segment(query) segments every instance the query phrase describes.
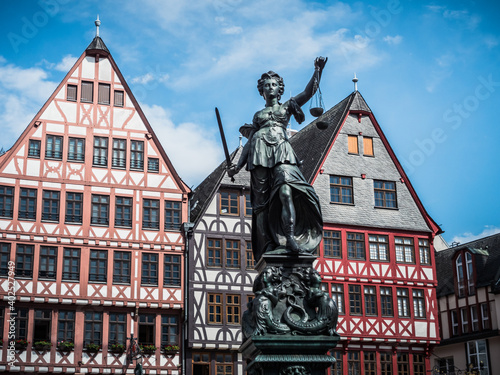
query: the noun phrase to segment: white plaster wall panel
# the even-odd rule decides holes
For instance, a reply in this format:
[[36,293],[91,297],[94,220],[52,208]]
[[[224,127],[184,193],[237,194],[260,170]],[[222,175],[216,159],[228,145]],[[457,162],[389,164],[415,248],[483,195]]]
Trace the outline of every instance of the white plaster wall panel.
[[109,135],[110,133],[109,129],[98,128],[94,128],[93,131],[95,134],[104,135]]
[[117,188],[116,190],[115,188],[115,193],[117,194],[121,194],[129,196],[132,196],[134,192],[133,190],[125,189],[121,189]]
[[101,182],[104,180],[107,173],[107,169],[97,168],[92,168],[92,172],[95,177],[95,180],[93,180],[97,182]]
[[87,296],[90,297],[94,296],[95,297],[107,297],[107,285],[97,284],[88,284],[87,289]]
[[68,132],[70,136],[74,135],[85,136],[87,135],[87,128],[82,126],[68,126]]
[[33,186],[37,187],[38,185],[38,181],[30,180],[20,180],[20,185],[23,186]]
[[[357,116],[351,115],[347,119],[331,150],[324,163],[325,173],[317,176],[314,187],[320,199],[325,222],[373,226],[384,228],[392,228],[430,231],[423,218],[405,184],[398,181],[401,177],[381,140],[378,136],[373,125],[367,116],[363,117],[361,123],[358,123]],[[329,189],[329,176],[332,175],[353,176],[354,206],[335,205],[335,210],[331,209]],[[398,205],[398,210],[374,209],[373,179],[395,181]],[[351,134],[357,135],[360,131],[365,136],[373,136],[374,157],[365,157],[361,155],[349,155],[347,151],[347,136]],[[366,174],[366,180],[361,179],[361,174]],[[361,138],[358,143],[362,146]]]
[[60,99],[65,99],[66,95],[66,86],[64,85],[58,92],[55,97],[55,98]]
[[70,235],[75,236],[78,232],[80,228],[81,227],[76,226],[66,225],[65,229],[69,232]]
[[149,241],[154,241],[156,237],[158,234],[158,232],[152,232],[145,230],[143,230],[143,236]]
[[236,230],[236,227],[239,226],[240,222],[240,221],[239,217],[238,219],[228,217],[224,217],[224,223],[225,223],[229,233],[240,232]]
[[106,187],[100,187],[92,186],[91,189],[92,192],[99,193],[105,193],[109,194],[111,191],[111,189]]
[[43,129],[41,128],[44,128],[40,126],[36,128],[34,129],[36,129],[34,133],[32,134],[31,138],[42,138],[43,134]]
[[178,200],[182,199],[182,194],[176,193],[164,193],[163,197],[166,199],[178,199]]
[[424,273],[427,278],[427,279],[432,280],[433,280],[433,272],[432,268],[422,268],[423,273]]
[[[15,184],[16,180],[12,178],[8,178],[0,177],[0,183],[11,184]],[[21,185],[23,182],[23,180],[21,180]]]
[[42,227],[43,228],[45,229],[45,233],[48,234],[54,234],[56,229],[58,225],[56,224],[52,224],[44,223]]
[[209,282],[215,282],[219,273],[219,271],[215,270],[208,270],[207,268],[206,273],[206,281]]
[[62,185],[60,183],[46,182],[42,182],[42,186],[46,188],[58,189],[62,189],[61,188]]
[[135,112],[132,118],[125,127],[126,129],[131,130],[135,130],[146,131],[146,129],[142,120],[137,112]]
[[42,114],[41,113],[40,119],[44,121],[59,121],[64,122],[64,118],[59,111],[56,106],[54,102],[51,102]]
[[92,228],[90,232],[89,233],[89,237],[93,237],[102,238],[107,230],[108,230],[108,228],[102,227],[98,227],[92,226]]
[[84,190],[84,186],[83,185],[71,184],[66,184],[66,190],[77,190],[82,191]]
[[436,324],[434,322],[430,322],[429,325],[429,336],[432,338],[436,338],[437,336]]
[[131,231],[132,230],[116,229],[116,232],[120,239],[125,239],[130,235]]
[[95,58],[90,56],[88,56],[83,59],[81,66],[82,70],[82,78],[85,79],[94,79],[95,77]]
[[[77,67],[73,72],[71,76],[71,77],[78,78],[79,74],[79,68]],[[76,81],[78,82],[77,78]]]
[[132,115],[133,111],[133,110],[125,108],[113,107],[112,112],[113,110],[113,122],[112,127],[121,129],[123,126],[126,120]]
[[168,242],[172,243],[176,243],[180,241],[182,237],[180,233],[181,232],[165,232],[165,236]]
[[161,183],[164,177],[164,176],[156,174],[150,173],[148,173],[147,176],[147,186],[150,187],[161,187]]
[[62,124],[47,123],[46,126],[46,132],[64,134],[65,128],[66,127]]
[[128,136],[128,132],[120,131],[116,130],[112,130],[112,135],[118,137],[126,137]]
[[138,185],[143,186],[144,184],[145,183],[140,181],[144,178],[144,173],[130,172],[129,175],[131,179],[134,183],[136,185]]
[[113,178],[117,181],[115,182],[120,183],[124,182],[125,176],[126,178],[127,173],[126,171],[112,170],[112,173],[111,171]]
[[[72,77],[75,75],[73,73],[72,76],[68,78],[67,83],[74,84],[78,84],[79,82],[79,80]],[[78,69],[76,69],[76,72],[78,72]]]
[[66,117],[68,123],[76,123],[77,121],[77,103],[75,102],[59,102],[59,105],[61,109],[64,113]]
[[25,145],[22,145],[19,149],[17,154],[15,155],[19,157],[24,157],[25,155]]
[[100,58],[99,61],[99,80],[104,81],[111,81],[111,72],[112,70],[111,65],[109,59],[105,58]]
[[[72,350],[71,352],[62,354],[61,352],[57,351],[56,352],[56,358],[55,356],[56,363],[60,364],[75,363],[74,360],[74,353]],[[55,373],[55,369],[54,367],[54,371]]]
[[19,171],[23,171],[24,169],[25,159],[18,159],[16,160],[17,168]]
[[26,175],[38,177],[40,174],[40,160],[27,159],[26,162]]
[[414,325],[415,329],[415,336],[420,337],[427,337],[427,332],[428,324],[427,322],[415,321]]
[[159,198],[161,197],[161,193],[160,192],[150,191],[144,191],[143,193],[143,197],[147,198],[151,197],[152,198]]
[[169,189],[177,189],[177,187],[174,181],[171,176],[168,176],[165,181],[162,185],[162,188]]
[[158,155],[156,151],[153,143],[151,142],[149,142],[149,146],[147,152],[148,156],[155,157],[159,156]]

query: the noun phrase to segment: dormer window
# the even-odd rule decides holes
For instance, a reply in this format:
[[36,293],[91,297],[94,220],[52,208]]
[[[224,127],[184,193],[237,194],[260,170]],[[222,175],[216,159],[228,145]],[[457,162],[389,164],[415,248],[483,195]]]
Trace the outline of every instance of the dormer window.
[[456,260],[457,281],[458,293],[458,298],[463,297],[465,296],[464,287],[464,274],[463,269],[462,254],[459,254]]
[[471,253],[465,251],[457,256],[455,263],[456,263],[456,276],[458,297],[461,298],[466,296],[466,290],[468,295],[474,295],[475,293],[474,269],[473,264],[473,258]]
[[472,256],[470,253],[466,252],[465,254],[466,262],[467,279],[468,293],[470,295],[474,295],[475,293],[475,288],[473,271],[473,267]]

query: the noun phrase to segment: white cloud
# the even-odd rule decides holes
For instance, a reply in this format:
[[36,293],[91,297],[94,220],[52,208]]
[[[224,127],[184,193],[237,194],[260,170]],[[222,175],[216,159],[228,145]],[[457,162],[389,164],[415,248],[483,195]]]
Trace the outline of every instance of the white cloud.
[[232,27],[227,27],[222,29],[222,33],[228,35],[232,35],[241,34],[243,30],[242,27],[238,26],[230,26]]
[[65,72],[65,73],[69,71],[73,66],[77,60],[78,58],[69,54],[69,55],[64,56],[61,62],[57,63],[54,67],[55,70]]
[[153,81],[154,77],[152,73],[147,73],[141,76],[135,77],[131,79],[131,83],[136,83],[144,85],[149,83],[149,82]]
[[[6,58],[0,58],[0,122],[2,125],[2,142],[1,146],[7,150],[25,128],[44,102],[48,98],[55,88],[57,84],[49,80],[47,72],[39,67],[34,67],[25,69],[11,64],[7,64]],[[4,142],[10,142],[11,144],[3,143]]]
[[475,14],[471,14],[468,10],[450,10],[446,9],[443,13],[444,18],[456,20],[460,22],[468,28],[468,29],[473,30],[478,26],[481,21],[481,17]]
[[463,244],[482,238],[490,236],[495,234],[500,233],[500,228],[494,226],[486,225],[481,233],[477,234],[474,234],[470,232],[467,232],[453,237],[452,242],[457,242],[461,244]]
[[400,35],[392,36],[386,35],[383,39],[387,44],[392,45],[397,45],[401,43],[403,39],[404,38]]
[[202,125],[191,122],[187,122],[176,124],[172,121],[170,111],[160,106],[156,105],[151,106],[143,104],[140,106],[144,111],[148,120],[159,139],[177,172],[187,184],[197,184],[213,170],[218,166],[223,159],[223,156],[220,141],[215,138],[216,134],[208,132]]

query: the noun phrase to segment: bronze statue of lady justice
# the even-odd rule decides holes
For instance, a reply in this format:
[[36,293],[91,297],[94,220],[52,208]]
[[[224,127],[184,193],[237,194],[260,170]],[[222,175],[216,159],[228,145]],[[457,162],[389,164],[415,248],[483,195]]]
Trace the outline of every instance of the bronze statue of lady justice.
[[321,241],[323,224],[319,200],[313,188],[305,179],[299,168],[300,163],[288,140],[286,129],[292,114],[299,124],[303,122],[305,117],[301,107],[312,98],[318,88],[321,77],[327,58],[319,57],[314,61],[315,70],[312,77],[303,92],[281,104],[280,100],[284,90],[283,78],[271,71],[264,73],[258,81],[257,88],[266,101],[266,106],[254,115],[252,124],[241,126],[240,131],[248,140],[236,165],[231,165],[228,169],[228,176],[233,177],[244,165],[251,172],[251,201],[253,210],[252,221],[252,243],[255,261],[259,260],[264,253],[287,254],[312,254]]

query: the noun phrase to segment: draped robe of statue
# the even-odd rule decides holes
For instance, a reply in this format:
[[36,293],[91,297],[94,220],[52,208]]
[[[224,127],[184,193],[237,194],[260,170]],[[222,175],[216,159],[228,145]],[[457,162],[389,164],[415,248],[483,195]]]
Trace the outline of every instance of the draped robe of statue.
[[[304,120],[304,114],[293,98],[284,103],[258,111],[254,116],[252,125],[246,125],[240,128],[240,132],[249,139],[242,156],[246,158],[247,170],[251,171],[251,200],[253,212],[252,223],[252,245],[256,262],[265,252],[285,250],[287,242],[286,237],[292,230],[295,241],[302,252],[313,253],[321,241],[323,224],[320,207],[319,199],[311,185],[307,182],[299,168],[299,161],[289,142],[286,129],[292,114],[299,123]],[[292,188],[293,203],[295,211],[295,223],[291,228],[282,219],[283,206],[279,196],[280,188],[285,184]]]

